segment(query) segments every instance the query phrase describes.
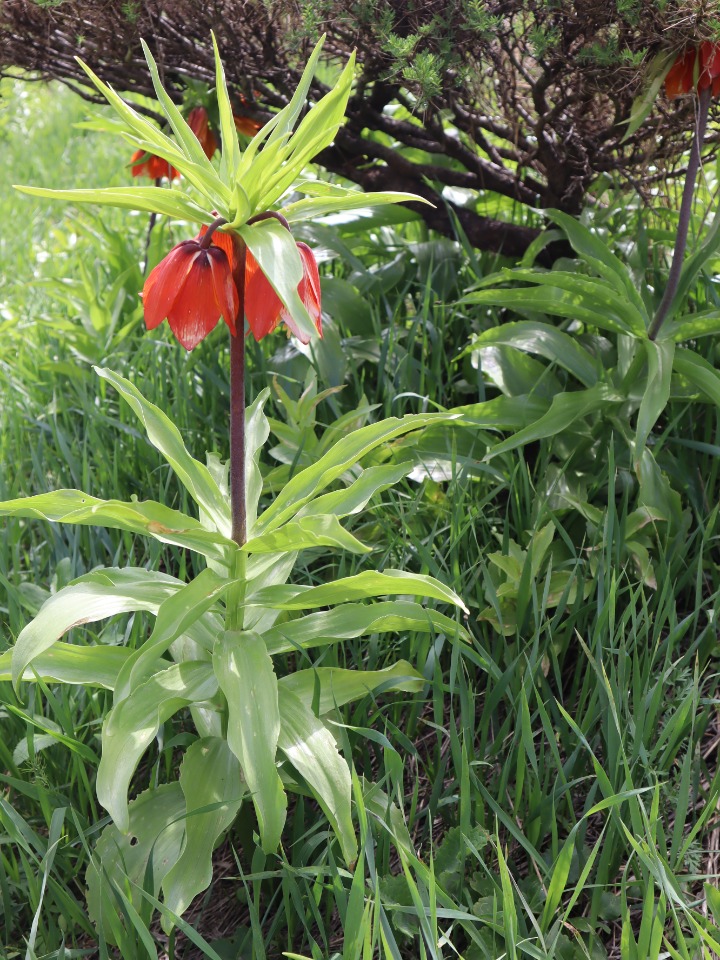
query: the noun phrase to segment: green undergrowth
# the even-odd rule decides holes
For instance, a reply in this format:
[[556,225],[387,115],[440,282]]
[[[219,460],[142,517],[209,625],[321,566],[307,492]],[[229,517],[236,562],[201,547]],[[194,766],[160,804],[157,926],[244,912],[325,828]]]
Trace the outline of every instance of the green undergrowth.
[[[357,425],[380,417],[456,406],[470,412],[464,426],[395,443],[385,455],[414,461],[411,477],[387,493],[352,531],[373,548],[372,565],[430,574],[453,587],[468,605],[471,642],[426,633],[377,636],[326,648],[315,663],[376,670],[406,658],[427,681],[420,694],[379,693],[338,711],[332,729],[355,774],[355,821],[362,851],[352,872],[346,868],[324,819],[309,798],[294,800],[279,857],[262,854],[249,805],[216,854],[216,878],[168,944],[148,897],[140,914],[129,913],[123,956],[364,958],[702,958],[720,949],[720,906],[716,886],[718,603],[719,408],[688,390],[672,396],[649,437],[654,482],[672,516],[645,510],[632,458],[627,408],[608,403],[553,435],[487,454],[510,430],[505,413],[493,425],[476,405],[501,397],[529,413],[554,393],[576,389],[563,365],[496,344],[492,353],[468,350],[472,337],[522,317],[463,297],[500,263],[382,213],[305,229],[323,264],[326,334],[322,345],[300,352],[278,335],[250,348],[249,396],[270,383],[272,440],[264,466],[266,503],[287,477],[313,459],[340,416]],[[0,289],[2,413],[0,421],[0,499],[74,486],[102,497],[153,499],[187,509],[182,488],[92,366],[106,364],[132,380],[175,421],[195,457],[208,450],[227,458],[227,332],[223,327],[187,356],[164,329],[145,334],[139,300],[148,224],[141,216],[77,214],[17,197],[9,183],[104,184],[130,181],[118,147],[70,126],[87,108],[64,90],[16,85],[2,88],[0,139],[7,161],[0,172],[3,270]],[[87,918],[83,880],[99,830],[109,821],[93,794],[107,691],[25,684],[19,701],[6,682],[0,688],[0,957],[116,956]],[[23,520],[0,528],[0,651],[8,647],[50,593],[96,566],[127,562],[186,576],[189,553],[118,533]],[[640,208],[618,204],[597,226],[646,277],[667,269],[650,242],[671,225],[644,221]],[[134,781],[137,792],[172,779],[178,751],[194,737],[181,721],[165,724]],[[71,642],[137,645],[148,635],[148,620],[140,613],[71,630]],[[364,570],[363,557],[306,552],[302,582],[319,583]],[[149,251],[150,260],[184,232],[179,224],[158,224]],[[697,308],[718,303],[709,273],[698,280]],[[594,358],[624,350],[624,344],[602,336],[591,343]],[[715,364],[713,337],[687,347]],[[279,669],[303,667],[292,654]]]

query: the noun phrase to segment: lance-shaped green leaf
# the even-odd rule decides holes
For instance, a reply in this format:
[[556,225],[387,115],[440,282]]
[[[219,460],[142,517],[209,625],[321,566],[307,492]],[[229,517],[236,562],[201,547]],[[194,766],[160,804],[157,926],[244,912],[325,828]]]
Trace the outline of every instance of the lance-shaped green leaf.
[[333,667],[320,667],[297,671],[279,680],[281,700],[289,690],[309,708],[313,708],[315,698],[319,691],[317,710],[320,716],[375,691],[396,690],[415,694],[421,690],[425,682],[421,674],[406,661],[401,660],[381,671],[351,670]]
[[[316,68],[324,41],[324,35],[316,45],[303,71],[301,78],[289,103],[270,120],[255,136],[243,154],[236,171],[236,179],[246,182],[251,178],[258,177],[265,172],[265,164],[276,147],[282,148],[289,137],[305,105],[307,96]],[[265,144],[262,154],[258,156],[259,149]],[[248,192],[252,189],[248,186]]]
[[214,522],[218,532],[229,539],[232,525],[228,500],[221,491],[207,466],[193,458],[187,450],[179,430],[160,408],[146,400],[137,388],[127,379],[108,369],[95,367],[97,374],[111,384],[122,396],[142,423],[149,441],[164,457],[194,500]]
[[684,377],[698,390],[720,406],[720,375],[714,366],[707,361],[704,357],[689,350],[678,350],[675,354],[673,364],[674,371]]
[[579,419],[597,411],[604,410],[614,404],[623,402],[625,398],[618,393],[614,392],[604,383],[599,383],[587,390],[562,393],[554,398],[549,410],[537,421],[491,448],[486,455],[488,459],[534,441],[561,433]]
[[500,326],[488,329],[474,339],[461,355],[465,355],[485,346],[508,346],[520,351],[538,355],[561,366],[578,379],[586,387],[593,386],[597,381],[601,365],[571,336],[548,324],[537,322],[522,321],[513,323],[505,323]]
[[[39,677],[42,681],[102,687],[113,690],[120,671],[132,652],[127,648],[101,645],[83,647],[56,641],[51,648],[33,658],[18,680],[33,681]],[[8,681],[12,679],[11,669],[13,649],[0,653],[0,681]]]
[[211,699],[217,693],[218,683],[210,664],[202,662],[186,662],[172,665],[152,677],[136,689],[125,699],[111,709],[104,722],[102,733],[102,757],[98,770],[96,787],[98,800],[110,814],[121,832],[127,832],[129,826],[127,793],[131,778],[143,753],[155,737],[161,724],[182,708],[190,704]]
[[211,205],[224,215],[228,212],[227,205],[230,198],[230,190],[220,179],[196,139],[194,146],[187,135],[191,131],[160,84],[155,65],[151,56],[148,61],[154,83],[157,77],[156,90],[160,103],[180,143],[176,143],[156,126],[133,109],[108,85],[103,82],[84,62],[78,59],[80,66],[126,124],[135,137],[144,142],[143,148],[167,159],[199,190],[211,201]]
[[303,275],[302,264],[296,243],[289,231],[274,218],[270,218],[249,226],[240,226],[237,231],[246,243],[248,249],[300,330],[311,338],[317,337],[317,330],[305,306],[298,293],[298,287]]
[[28,666],[72,627],[99,620],[122,613],[143,610],[155,613],[161,604],[182,586],[182,582],[163,574],[134,568],[109,568],[83,576],[49,597],[34,619],[23,628],[12,650],[13,682],[16,686]]
[[219,839],[232,824],[241,805],[246,788],[242,778],[239,762],[224,739],[211,737],[195,741],[185,753],[180,770],[179,780],[186,804],[185,841],[181,856],[165,876],[162,882],[165,905],[177,915],[182,915],[196,895],[208,888],[213,876],[212,853]]
[[648,373],[646,385],[638,412],[635,442],[635,462],[637,463],[644,448],[651,430],[667,405],[669,398],[674,355],[676,347],[674,342],[665,340],[655,342],[647,340],[644,345],[648,363]]
[[226,182],[230,182],[234,180],[240,160],[240,147],[227,87],[224,69],[220,55],[215,34],[211,32],[215,65],[215,88],[220,126],[222,145],[220,174],[222,179]]
[[309,516],[333,514],[338,517],[343,517],[360,512],[374,495],[393,486],[413,469],[413,463],[402,463],[395,465],[387,465],[367,468],[349,487],[323,495],[311,501],[298,512],[298,518]]
[[667,327],[662,330],[663,336],[678,342],[685,340],[720,334],[720,312],[716,307],[712,309],[693,314],[680,316],[676,321],[667,320]]
[[390,418],[354,431],[340,440],[314,464],[299,472],[286,484],[270,506],[257,521],[255,533],[264,533],[276,528],[291,516],[295,514],[316,495],[378,446],[411,431],[433,424],[448,423],[458,419],[458,414],[431,414],[409,415],[402,418]]
[[[604,241],[574,217],[554,208],[543,211],[546,216],[557,224],[565,233],[574,249],[589,263],[596,272],[614,286],[619,293],[626,296],[628,301],[644,321],[643,327],[648,323],[647,310],[626,264],[615,255]],[[642,333],[641,329],[635,332]]]
[[181,146],[185,155],[203,171],[210,181],[221,183],[210,160],[206,155],[198,139],[166,91],[160,80],[157,65],[145,41],[141,39],[141,44],[150,72],[157,99],[178,142]]
[[270,431],[269,423],[264,412],[264,406],[270,394],[269,388],[265,388],[258,395],[251,405],[245,411],[245,466],[246,488],[246,518],[248,537],[252,536],[252,532],[257,516],[257,509],[263,486],[263,480],[260,468],[260,455]]
[[211,608],[230,585],[231,581],[220,577],[207,567],[193,580],[165,600],[157,610],[157,618],[152,633],[146,642],[131,655],[117,679],[114,700],[116,704],[127,697],[129,693],[147,679],[150,674],[162,666],[158,661],[172,643],[189,630]]
[[399,192],[371,192],[367,193],[347,190],[343,196],[331,197],[312,197],[293,202],[280,209],[289,223],[301,222],[310,218],[315,218],[338,212],[369,208],[405,202],[424,203],[431,205],[427,200],[415,194]]
[[354,553],[361,554],[370,552],[370,548],[363,544],[349,532],[344,529],[335,515],[305,517],[298,520],[291,520],[280,527],[252,538],[242,547],[242,551],[253,554],[292,551],[321,546],[333,547]]
[[668,72],[677,55],[677,50],[663,50],[653,58],[645,69],[642,89],[639,94],[634,100],[628,120],[620,123],[627,123],[628,127],[622,139],[623,143],[636,133],[654,108],[656,100]]
[[439,632],[451,637],[458,636],[464,640],[469,640],[469,634],[463,626],[450,618],[434,610],[409,601],[387,601],[371,604],[344,604],[331,610],[307,615],[275,626],[263,633],[268,651],[273,655],[337,643],[343,640],[376,633],[389,632]]
[[128,834],[122,834],[114,823],[107,826],[101,834],[86,873],[89,915],[95,924],[102,927],[103,936],[112,943],[116,942],[111,930],[118,925],[116,903],[111,887],[120,888],[139,912],[143,903],[141,891],[150,879],[153,896],[158,895],[164,877],[180,856],[185,828],[185,798],[178,783],[170,783],[142,793],[129,806]]
[[332,143],[344,118],[354,76],[355,56],[353,51],[340,76],[330,90],[308,111],[288,144],[288,150],[281,164],[276,164],[265,182],[265,189],[259,201],[261,208],[269,208],[283,196],[314,157]]
[[[517,312],[534,314],[543,313],[579,321],[615,333],[632,334],[632,329],[625,319],[610,311],[601,300],[593,300],[586,291],[563,289],[559,284],[550,286],[546,289],[530,287],[504,289],[485,289],[468,293],[462,302],[511,308]],[[550,284],[554,277],[554,273],[548,273],[544,285]]]
[[357,842],[351,816],[351,779],[348,765],[340,755],[329,731],[300,699],[289,690],[283,688],[280,700],[280,712],[281,726],[278,747],[304,779],[330,822],[338,838],[346,862],[351,865],[357,857]]
[[188,548],[227,566],[229,557],[235,553],[236,547],[233,541],[218,533],[204,529],[199,521],[181,512],[154,501],[133,501],[101,500],[81,491],[67,489],[0,503],[0,516],[29,517],[59,522],[124,530],[134,533],[149,536],[161,542]]
[[252,602],[285,610],[307,609],[381,596],[396,595],[413,595],[436,599],[458,606],[467,614],[468,610],[461,598],[452,590],[431,576],[410,573],[400,570],[388,569],[383,572],[367,571],[315,587],[299,587],[291,585],[280,585],[258,590],[252,597]]
[[58,190],[21,185],[14,185],[14,189],[27,195],[59,200],[68,203],[89,203],[160,214],[194,223],[209,225],[212,221],[212,216],[189,198],[177,190],[151,186],[143,187],[120,187],[96,189],[80,189]]
[[287,800],[276,766],[276,755],[280,730],[280,717],[278,703],[278,684],[271,659],[262,638],[255,633],[226,632],[218,643],[213,658],[215,672],[228,704],[227,742],[230,748],[240,762],[256,811],[263,850],[269,854],[278,848],[286,816]]

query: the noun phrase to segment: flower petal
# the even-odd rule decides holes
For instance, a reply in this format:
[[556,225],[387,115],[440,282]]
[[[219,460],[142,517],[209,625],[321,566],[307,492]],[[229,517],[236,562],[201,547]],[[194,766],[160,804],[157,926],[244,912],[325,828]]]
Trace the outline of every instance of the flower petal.
[[666,96],[671,99],[690,93],[693,88],[694,71],[696,56],[696,51],[694,47],[690,47],[676,59],[666,76],[665,83]]
[[137,150],[132,155],[130,164],[131,168],[132,177],[145,176],[149,176],[148,161],[143,159],[146,155],[146,152],[142,150]]
[[232,274],[229,261],[223,250],[211,246],[207,251],[212,274],[215,302],[222,317],[233,335],[237,335],[236,326],[236,320],[239,309],[239,299],[237,289]]
[[[305,243],[300,242],[296,244],[300,255],[303,269],[303,275],[298,288],[298,293],[314,324],[320,337],[322,336],[320,297],[320,283],[316,259],[311,249]],[[281,318],[290,331],[302,343],[307,345],[310,341],[310,336],[302,331],[297,326],[289,312],[283,308]]]
[[145,322],[148,329],[154,329],[168,316],[200,249],[199,244],[192,239],[181,243],[172,249],[168,255],[152,270],[145,282],[142,295],[143,301]]
[[253,137],[260,128],[261,124],[247,116],[234,114],[233,117],[234,123],[237,131],[242,134],[249,137]]
[[279,323],[283,309],[282,302],[251,253],[247,250],[246,259],[245,286],[245,314],[251,331],[257,341],[273,331]]
[[708,88],[720,74],[720,45],[708,42],[703,42],[700,49],[701,65],[701,71],[698,85],[700,89]]
[[215,137],[209,126],[209,119],[207,111],[203,106],[196,106],[190,112],[187,119],[188,125],[198,140],[204,152],[208,158],[211,158],[217,149],[217,142]]
[[302,242],[298,242],[297,246],[303,265],[303,279],[298,289],[299,294],[315,325],[320,337],[322,337],[321,312],[321,288],[317,262],[314,254],[308,246]]
[[168,319],[171,329],[178,340],[189,352],[217,325],[221,311],[215,295],[212,261],[207,251],[201,250],[194,259],[186,278],[168,314]]

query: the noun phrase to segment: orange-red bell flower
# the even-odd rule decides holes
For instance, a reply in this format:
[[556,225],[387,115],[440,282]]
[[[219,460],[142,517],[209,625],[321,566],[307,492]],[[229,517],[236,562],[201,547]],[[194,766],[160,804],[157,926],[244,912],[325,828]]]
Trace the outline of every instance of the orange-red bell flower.
[[176,338],[189,352],[214,328],[222,316],[234,336],[237,332],[235,323],[239,308],[239,299],[227,253],[217,245],[202,246],[199,240],[187,240],[177,245],[149,274],[143,289],[144,315],[147,329],[155,329],[166,317]]
[[149,154],[142,150],[138,150],[132,155],[131,162],[131,171],[133,177],[146,176],[152,179],[160,179],[164,177],[171,180],[179,177],[179,172],[165,160],[157,156]]
[[712,95],[717,96],[720,92],[720,44],[707,42],[701,44],[699,48],[689,47],[676,59],[665,78],[665,88],[668,98],[673,99],[691,93],[695,86],[696,61],[698,74],[697,87],[700,91],[712,86]]
[[211,158],[217,150],[217,141],[215,136],[209,125],[209,119],[207,111],[203,106],[196,106],[190,112],[187,118],[187,123],[197,138],[204,152],[208,158]]
[[[298,328],[252,254],[247,250],[245,276],[245,314],[249,329],[257,341],[274,331],[280,322],[285,323],[291,333],[303,343],[309,343],[310,337]],[[298,287],[298,292],[319,334],[322,338],[320,279],[316,260],[311,248],[299,241],[296,245],[302,262],[303,275]],[[227,255],[234,276],[236,267],[236,242],[229,233],[218,230],[212,236],[212,244],[220,247]],[[202,227],[200,236],[204,235],[206,228]]]

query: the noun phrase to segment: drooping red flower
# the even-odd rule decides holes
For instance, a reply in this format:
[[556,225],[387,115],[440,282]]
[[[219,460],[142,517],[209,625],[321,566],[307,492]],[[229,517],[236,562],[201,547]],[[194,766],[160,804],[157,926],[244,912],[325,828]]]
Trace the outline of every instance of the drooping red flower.
[[236,336],[235,323],[239,308],[239,299],[228,256],[220,246],[211,244],[205,249],[197,239],[181,242],[151,271],[144,285],[143,296],[145,322],[148,329],[155,329],[166,317],[176,338],[188,350],[192,350],[217,324],[221,316],[232,332]]
[[175,179],[180,176],[179,172],[165,160],[155,155],[149,154],[142,150],[138,150],[132,156],[130,165],[133,177],[146,176],[152,179],[159,179],[164,178],[171,179]]
[[215,136],[209,125],[209,119],[207,111],[203,106],[196,106],[190,112],[187,118],[187,123],[197,138],[204,152],[208,158],[211,158],[217,150],[217,141]]
[[689,47],[678,56],[665,78],[665,88],[668,98],[673,99],[691,93],[695,86],[696,61],[698,70],[697,90],[702,90],[712,86],[712,95],[717,96],[720,92],[720,44],[707,42],[701,44],[699,49],[693,46]]
[[[257,341],[274,331],[280,322],[285,323],[291,333],[303,343],[309,343],[310,337],[299,329],[251,253],[247,250],[245,276],[245,313],[249,329]],[[322,338],[320,279],[316,260],[311,248],[299,241],[296,245],[302,262],[303,275],[298,287],[298,292],[319,334]],[[237,284],[240,280],[236,275],[236,242],[230,233],[218,231],[213,234],[212,244],[220,247],[226,253]],[[199,236],[204,236],[207,228],[203,227]]]

